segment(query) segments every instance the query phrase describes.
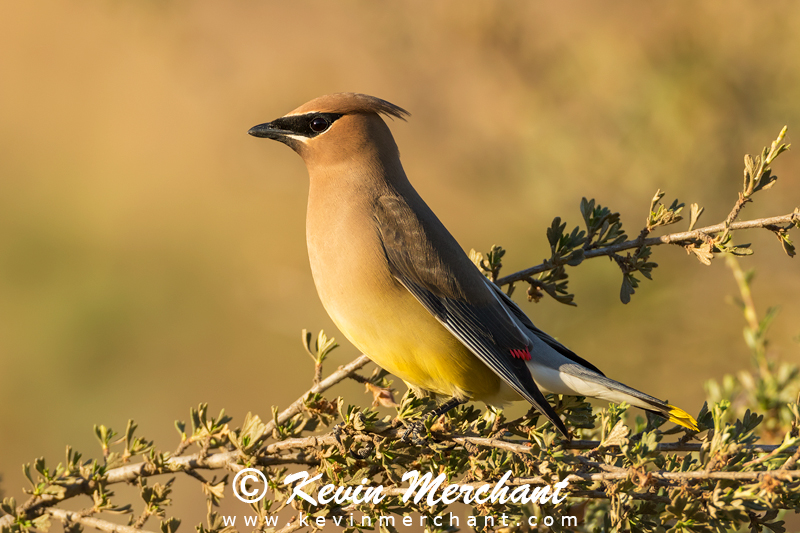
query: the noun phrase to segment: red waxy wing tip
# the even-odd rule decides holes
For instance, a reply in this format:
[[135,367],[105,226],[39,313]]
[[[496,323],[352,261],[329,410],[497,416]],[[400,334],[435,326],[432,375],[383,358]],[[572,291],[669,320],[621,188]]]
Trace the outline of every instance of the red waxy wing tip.
[[514,349],[510,350],[511,355],[516,358],[521,359],[525,361],[530,361],[532,357],[528,348],[526,347],[523,349]]

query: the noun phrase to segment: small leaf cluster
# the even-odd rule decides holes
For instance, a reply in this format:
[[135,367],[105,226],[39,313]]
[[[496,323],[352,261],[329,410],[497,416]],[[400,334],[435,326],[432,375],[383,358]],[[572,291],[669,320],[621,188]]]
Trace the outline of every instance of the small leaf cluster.
[[771,174],[771,170],[770,166],[781,153],[787,150],[791,146],[783,143],[788,129],[785,125],[774,142],[772,142],[769,149],[765,147],[759,156],[746,155],[744,159],[744,165],[743,196],[750,197],[753,193],[761,190],[765,190],[773,186],[777,178]]
[[469,254],[470,258],[489,279],[493,282],[497,281],[502,264],[502,259],[506,252],[501,246],[493,245],[490,250],[486,253],[486,258],[480,253],[472,249]]
[[[661,202],[666,194],[659,189],[651,200],[644,226],[636,238],[628,241],[618,213],[585,198],[581,199],[580,208],[585,230],[577,226],[571,232],[566,232],[567,224],[557,216],[546,230],[551,255],[540,264],[498,280],[501,263],[485,264],[482,255],[471,251],[473,259],[489,278],[503,285],[509,285],[508,294],[512,293],[517,280],[529,283],[528,299],[538,302],[546,293],[560,303],[575,305],[573,294],[569,293],[567,267],[580,265],[585,259],[603,256],[612,258],[623,273],[619,299],[627,305],[639,284],[639,274],[652,281],[652,271],[659,265],[650,260],[653,246],[670,243],[680,245],[703,264],[710,265],[715,256],[722,253],[740,256],[753,254],[749,244],[733,244],[734,223],[745,204],[751,201],[754,193],[772,187],[777,179],[770,166],[790,146],[783,142],[786,132],[785,126],[775,141],[758,156],[746,156],[743,189],[729,215],[721,225],[704,228],[695,228],[704,209],[694,202],[690,207],[688,231],[650,238],[652,231],[681,222],[685,204],[676,199],[668,205]],[[789,221],[785,226],[766,222],[754,227],[762,227],[774,233],[788,256],[795,256],[795,248],[789,236],[789,229],[800,228],[800,209],[796,209],[792,215],[780,218]]]
[[[449,483],[481,485],[495,482],[510,470],[514,483],[543,487],[567,479],[569,497],[558,505],[549,500],[529,504],[473,503],[468,521],[478,531],[497,530],[503,517],[509,523],[527,524],[532,516],[541,524],[554,517],[576,517],[576,522],[551,524],[551,531],[725,531],[742,526],[783,532],[780,511],[800,507],[800,480],[796,463],[800,414],[797,398],[786,407],[792,418],[773,450],[760,451],[760,439],[777,433],[765,425],[765,417],[747,409],[737,420],[727,399],[703,407],[697,418],[702,433],[695,434],[680,428],[664,429],[664,419],[652,416],[627,425],[629,405],[621,404],[595,410],[582,398],[551,395],[547,398],[575,437],[568,442],[535,410],[509,421],[502,410],[465,405],[433,420],[424,417],[436,402],[409,390],[387,414],[310,394],[304,398],[305,409],[283,421],[273,416],[273,431],[255,415],[247,414],[240,428],[233,428],[223,410],[216,418],[209,415],[206,404],[191,410],[192,431],[177,423],[181,437],[177,453],[157,452],[146,439],[137,439],[131,422],[122,438],[115,440],[112,429],[98,425],[96,432],[104,460],[82,461],[81,456],[68,449],[67,462],[51,470],[41,458],[25,468],[32,485],[31,494],[66,499],[74,490],[92,497],[91,515],[112,512],[132,514],[132,505],[115,504],[105,481],[118,474],[107,466],[123,467],[127,450],[144,461],[140,476],[135,478],[144,507],[137,519],[128,522],[141,529],[150,517],[161,517],[161,533],[175,533],[180,521],[166,517],[176,472],[186,472],[199,481],[207,500],[207,520],[196,527],[199,533],[232,533],[215,508],[229,492],[228,475],[208,480],[192,467],[228,453],[237,466],[261,468],[268,480],[268,497],[250,506],[258,518],[258,531],[270,532],[266,518],[288,507],[308,515],[308,521],[363,514],[372,521],[345,523],[345,532],[398,529],[380,521],[381,517],[410,515],[445,516],[451,509],[441,501],[401,501],[403,473],[413,470],[443,474]],[[303,491],[313,495],[325,483],[345,487],[383,487],[390,495],[378,503],[355,504],[345,501],[318,506],[290,497],[293,488],[282,483],[292,464],[323,478]],[[4,531],[21,532],[44,528],[47,514],[28,515],[11,499],[3,501],[3,512],[20,514]],[[407,425],[424,420],[425,443],[420,445],[398,438]],[[384,372],[357,379],[381,387],[391,386]],[[177,462],[190,440],[197,450],[191,461]],[[665,438],[679,434],[678,451],[671,451]],[[443,532],[449,528],[427,525],[426,530]],[[168,476],[166,481],[149,482],[149,477]],[[283,533],[300,528],[297,521]],[[712,474],[731,475],[727,478],[713,478]],[[86,489],[96,479],[93,491]]]
[[313,348],[311,344],[312,338],[312,334],[303,328],[302,333],[302,339],[305,350],[315,363],[315,370],[314,383],[318,384],[321,378],[321,369],[323,363],[331,351],[338,347],[334,338],[328,339],[324,332],[320,330]]
[[534,280],[528,280],[533,291],[529,291],[529,298],[538,301],[541,297],[540,289],[547,293],[557,301],[569,305],[574,305],[574,295],[567,291],[568,279],[565,266],[575,267],[582,263],[587,251],[616,245],[625,241],[628,237],[623,231],[619,213],[613,212],[608,208],[595,203],[594,199],[588,200],[584,197],[581,201],[580,208],[585,230],[577,226],[569,233],[565,232],[567,225],[559,216],[555,218],[546,232],[547,239],[550,246],[551,257],[543,262],[547,270],[541,274]]
[[[127,524],[140,529],[151,515],[161,517],[162,533],[173,533],[180,523],[177,518],[165,518],[165,509],[171,502],[170,498],[171,488],[174,478],[163,484],[157,482],[149,487],[146,478],[139,478],[140,496],[145,505],[139,518],[133,518],[134,505],[128,503],[120,504],[114,501],[115,494],[105,482],[109,473],[129,465],[135,460],[149,466],[155,466],[163,461],[163,455],[154,450],[152,441],[136,435],[137,425],[130,419],[122,436],[107,426],[95,425],[94,432],[100,446],[102,459],[83,460],[82,454],[67,446],[65,462],[60,462],[54,467],[49,467],[44,458],[38,458],[31,464],[23,464],[23,473],[31,487],[25,491],[32,496],[27,505],[17,506],[15,498],[7,498],[2,501],[0,517],[5,516],[13,519],[2,526],[2,531],[21,533],[33,529],[45,531],[50,527],[50,516],[36,507],[43,502],[50,504],[57,503],[80,494],[87,496],[91,504],[79,513],[84,517],[91,517],[103,513],[108,514],[131,515]],[[67,529],[72,532],[81,531],[80,523],[72,523]]]

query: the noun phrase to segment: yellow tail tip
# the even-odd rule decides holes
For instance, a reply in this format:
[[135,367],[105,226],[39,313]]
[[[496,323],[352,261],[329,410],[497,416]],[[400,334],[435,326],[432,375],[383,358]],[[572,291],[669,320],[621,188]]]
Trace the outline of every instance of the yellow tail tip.
[[683,410],[677,407],[667,404],[668,410],[669,421],[696,432],[700,430],[699,429],[696,421],[693,417]]

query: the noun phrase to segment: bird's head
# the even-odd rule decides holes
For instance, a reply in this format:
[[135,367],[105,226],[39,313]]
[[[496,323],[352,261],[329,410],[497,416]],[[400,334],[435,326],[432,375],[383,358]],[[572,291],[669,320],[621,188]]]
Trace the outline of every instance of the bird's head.
[[289,146],[303,158],[309,168],[319,165],[332,165],[363,157],[398,158],[397,148],[390,131],[380,115],[403,119],[410,114],[406,110],[376,97],[354,93],[340,93],[320,97],[310,101],[276,120],[255,126],[248,131],[250,135],[276,140]]

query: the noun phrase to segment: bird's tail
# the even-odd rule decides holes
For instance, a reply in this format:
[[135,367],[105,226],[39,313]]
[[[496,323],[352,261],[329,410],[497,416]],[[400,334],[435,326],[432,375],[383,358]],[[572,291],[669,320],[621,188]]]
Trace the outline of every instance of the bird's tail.
[[617,402],[624,401],[665,418],[674,423],[693,431],[699,431],[696,420],[689,414],[685,411],[666,402],[648,395],[622,384],[606,378],[617,386],[608,387],[614,392],[612,394],[617,397],[612,400]]
[[561,367],[562,375],[567,385],[576,393],[580,395],[598,398],[619,403],[623,401],[664,417],[670,421],[693,431],[699,431],[696,420],[687,412],[664,401],[660,400],[586,368],[575,365],[565,365]]
[[695,432],[699,430],[696,420],[688,413],[682,409],[617,382],[613,382],[620,387],[609,387],[613,392],[611,398],[605,397],[618,403],[624,401],[665,418],[672,422]]
[[683,410],[670,404],[666,404],[667,411],[664,413],[670,421],[693,431],[699,431],[699,429],[696,420],[689,414]]

